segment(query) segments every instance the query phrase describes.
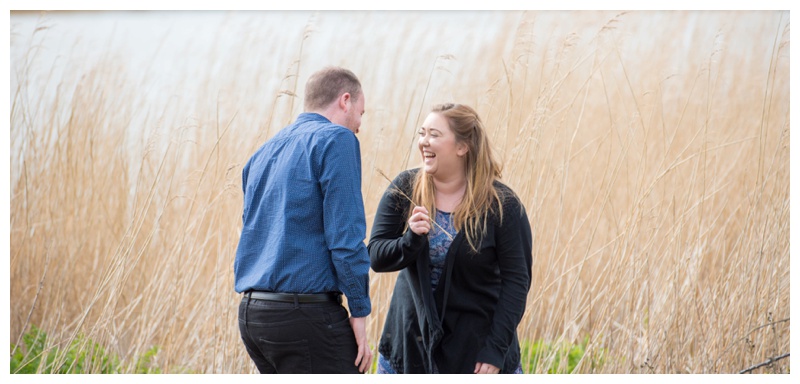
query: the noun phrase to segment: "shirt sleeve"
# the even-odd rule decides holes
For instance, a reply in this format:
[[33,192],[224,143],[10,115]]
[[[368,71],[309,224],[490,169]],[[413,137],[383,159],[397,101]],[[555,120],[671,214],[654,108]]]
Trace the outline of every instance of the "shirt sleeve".
[[320,168],[320,183],[323,199],[323,216],[325,239],[331,252],[333,266],[335,270],[339,287],[346,297],[352,317],[366,317],[371,311],[371,304],[369,296],[369,258],[364,241],[366,233],[366,227],[361,186],[361,157],[359,143],[354,133],[345,129],[336,130],[325,144],[322,153]]
[[409,195],[410,191],[403,192],[397,189],[407,187],[409,182],[409,175],[407,171],[400,175],[387,187],[377,209],[373,223],[368,248],[372,269],[377,272],[392,272],[401,270],[415,262],[423,247],[427,245],[427,236],[420,236],[409,230],[405,229],[407,210],[411,208],[411,204],[402,194]]
[[243,202],[243,208],[242,221],[244,222],[247,212],[248,205],[247,196],[247,183],[250,166],[252,159],[247,162],[243,168],[242,173],[242,180]]
[[517,327],[524,313],[531,280],[532,254],[532,234],[530,225],[523,204],[514,196],[508,198],[504,208],[503,222],[495,231],[497,238],[497,256],[501,279],[501,290],[493,320],[491,330],[482,349],[478,352],[477,361],[491,364],[502,369],[505,355],[512,342]]

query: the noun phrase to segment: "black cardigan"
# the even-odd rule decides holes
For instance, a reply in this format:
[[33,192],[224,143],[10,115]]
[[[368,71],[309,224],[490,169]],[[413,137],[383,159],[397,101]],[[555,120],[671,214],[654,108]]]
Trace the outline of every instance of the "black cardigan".
[[492,214],[477,254],[472,251],[462,231],[455,236],[446,256],[444,272],[435,292],[431,290],[428,238],[404,229],[411,204],[397,189],[410,196],[413,181],[418,169],[404,171],[398,175],[383,195],[375,217],[368,246],[372,269],[377,272],[399,272],[379,346],[379,352],[386,357],[398,373],[431,373],[434,361],[440,373],[473,373],[476,362],[488,363],[500,368],[502,373],[513,373],[520,361],[520,349],[516,330],[524,312],[531,279],[532,249],[531,229],[524,207],[512,190],[498,181],[494,185],[503,201],[503,221]]

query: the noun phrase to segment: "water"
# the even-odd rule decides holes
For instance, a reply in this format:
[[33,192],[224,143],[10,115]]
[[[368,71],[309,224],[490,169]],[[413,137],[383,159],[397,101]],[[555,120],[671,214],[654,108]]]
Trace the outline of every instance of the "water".
[[[140,142],[156,128],[191,125],[210,120],[227,121],[236,116],[235,134],[253,138],[259,127],[284,125],[287,117],[301,112],[302,83],[313,70],[330,63],[351,68],[361,79],[371,103],[364,123],[392,129],[413,128],[415,113],[404,121],[389,121],[413,106],[412,113],[431,99],[474,100],[488,89],[505,66],[513,66],[521,45],[534,52],[532,66],[551,65],[566,40],[575,41],[576,56],[588,57],[596,47],[614,47],[634,80],[643,74],[650,75],[653,69],[636,65],[653,55],[666,61],[659,64],[657,76],[683,75],[699,60],[706,61],[717,48],[745,62],[756,61],[768,69],[772,43],[789,16],[774,12],[672,11],[631,12],[621,16],[611,11],[550,11],[528,12],[472,11],[101,11],[93,12],[12,13],[10,20],[11,103],[24,110],[29,121],[11,119],[11,159],[22,153],[20,135],[24,128],[40,129],[57,96],[62,109],[67,105],[82,77],[96,69],[109,70],[108,78],[120,80],[119,94],[110,93],[107,100],[117,100],[111,112],[128,116],[124,128],[130,142]],[[288,111],[265,123],[273,103]],[[275,98],[283,90],[297,92],[298,98]],[[613,29],[602,40],[598,37],[606,25]],[[56,118],[62,122],[70,116],[62,111]],[[517,33],[527,22],[530,26],[521,37]]]

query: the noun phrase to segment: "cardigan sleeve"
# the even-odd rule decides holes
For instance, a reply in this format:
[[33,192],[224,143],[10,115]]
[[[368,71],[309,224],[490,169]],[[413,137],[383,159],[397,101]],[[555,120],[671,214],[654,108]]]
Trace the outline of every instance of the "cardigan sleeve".
[[398,271],[415,262],[421,250],[426,244],[427,237],[415,234],[410,230],[406,230],[406,214],[412,203],[403,194],[410,196],[410,182],[413,178],[412,172],[406,171],[396,177],[386,190],[383,195],[376,212],[367,249],[369,253],[372,269],[377,272],[391,272]]
[[530,224],[524,206],[513,194],[506,199],[502,224],[495,230],[497,255],[501,279],[501,291],[494,315],[490,332],[477,356],[477,361],[491,364],[502,369],[506,353],[513,340],[518,325],[524,313],[531,280],[532,252],[532,236]]

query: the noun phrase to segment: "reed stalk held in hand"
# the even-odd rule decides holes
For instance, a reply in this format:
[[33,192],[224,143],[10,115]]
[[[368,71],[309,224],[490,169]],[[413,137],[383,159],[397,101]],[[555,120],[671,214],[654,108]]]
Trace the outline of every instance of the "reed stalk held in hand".
[[[395,191],[405,198],[415,207],[420,205],[417,204],[398,187],[394,184],[390,178],[380,169],[376,168],[377,172],[392,185],[394,191]],[[453,236],[449,232],[442,227],[432,218],[430,218],[429,222],[434,225],[445,234],[452,242]]]

